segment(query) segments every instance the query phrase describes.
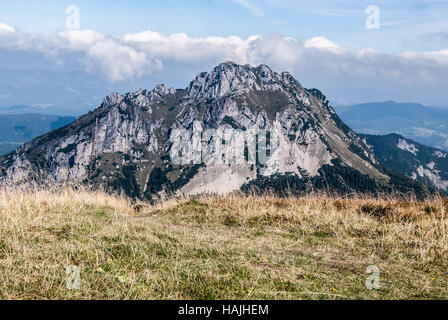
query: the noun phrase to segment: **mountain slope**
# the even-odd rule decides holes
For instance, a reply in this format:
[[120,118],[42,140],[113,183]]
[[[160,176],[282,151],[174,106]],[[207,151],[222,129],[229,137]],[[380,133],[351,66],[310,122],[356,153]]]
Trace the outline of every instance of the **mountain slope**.
[[[168,193],[195,194],[212,192],[224,194],[234,190],[255,188],[264,190],[280,185],[280,192],[285,192],[284,184],[293,178],[296,192],[306,192],[310,188],[327,188],[341,193],[387,191],[423,191],[422,187],[410,179],[391,175],[379,165],[371,150],[360,137],[342,122],[319,90],[306,90],[288,72],[277,74],[266,66],[250,67],[227,62],[219,65],[210,72],[200,73],[186,88],[177,90],[160,85],[151,91],[143,90],[123,95],[117,93],[107,96],[98,108],[67,126],[31,141],[1,161],[2,172],[1,179],[4,184],[40,183],[87,182],[110,191],[123,192],[130,196],[150,199]],[[94,157],[91,163],[92,148]]]
[[440,150],[422,145],[412,140],[408,139],[396,134],[384,136],[362,135],[373,149],[374,153],[378,160],[386,166],[393,170],[425,184],[428,184],[447,193],[448,190],[448,153]]
[[53,115],[39,114],[24,114],[10,115],[0,114],[0,154],[5,154],[12,151],[17,148],[22,144],[32,139],[48,132],[59,128],[72,122],[77,118],[71,117],[65,117]]
[[426,107],[420,104],[412,103],[397,103],[393,101],[369,103],[345,107],[336,108],[340,118],[355,131],[362,134],[383,135],[396,133],[423,144],[448,151],[448,109]]

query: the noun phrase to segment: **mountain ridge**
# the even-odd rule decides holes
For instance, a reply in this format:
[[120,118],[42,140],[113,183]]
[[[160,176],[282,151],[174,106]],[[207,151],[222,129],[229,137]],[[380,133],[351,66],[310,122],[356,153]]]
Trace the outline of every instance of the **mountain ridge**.
[[445,193],[448,191],[448,153],[442,150],[425,146],[417,142],[397,134],[390,134],[385,136],[361,135],[373,149],[374,152],[379,161],[389,168],[397,172],[405,175],[419,182],[430,185],[436,189],[438,189]]
[[[34,181],[49,183],[61,183],[65,181],[85,183],[90,180],[94,186],[125,193],[129,196],[150,199],[168,194],[226,193],[252,186],[264,189],[271,188],[271,178],[283,181],[294,176],[297,192],[305,192],[304,187],[310,183],[322,189],[322,179],[340,182],[331,184],[338,192],[369,191],[393,191],[395,187],[389,184],[397,179],[384,171],[368,145],[339,118],[324,95],[318,89],[306,89],[287,72],[277,73],[265,65],[254,67],[225,62],[208,72],[200,72],[185,89],[169,88],[162,84],[151,90],[140,90],[122,95],[115,93],[107,95],[100,106],[69,125],[29,142],[1,161],[2,172],[0,178],[3,183],[19,184]],[[401,177],[397,192],[423,191],[424,187],[405,177]],[[190,156],[176,164],[172,159],[181,154]],[[194,149],[195,142],[200,151]]]

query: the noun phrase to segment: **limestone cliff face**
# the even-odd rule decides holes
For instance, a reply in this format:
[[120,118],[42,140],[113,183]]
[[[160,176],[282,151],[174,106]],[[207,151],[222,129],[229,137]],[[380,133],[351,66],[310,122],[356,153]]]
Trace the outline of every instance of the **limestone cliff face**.
[[[338,167],[337,179],[345,179],[341,171],[355,173],[358,180],[366,179],[382,185],[386,185],[391,178],[381,170],[370,147],[341,121],[320,91],[304,89],[288,72],[278,74],[263,64],[257,67],[243,66],[228,62],[219,65],[210,72],[200,73],[186,89],[178,90],[160,85],[150,91],[142,90],[122,95],[115,93],[108,95],[97,109],[81,117],[72,124],[31,141],[1,160],[1,180],[2,184],[53,183],[86,183],[91,165],[91,184],[111,191],[123,192],[130,196],[146,198],[168,193],[194,194],[207,192],[226,193],[271,177],[292,176],[305,184],[314,177],[321,177],[325,172],[331,180],[334,165]],[[216,148],[219,143],[221,150],[231,149],[231,157],[238,153],[243,161],[221,158],[216,161],[204,161],[204,154],[192,152],[191,160],[176,164],[171,157],[177,153],[176,136],[180,130],[190,144],[189,153],[196,139],[201,151]],[[259,161],[260,129],[267,133],[267,156],[265,162]],[[205,134],[208,129],[214,129],[222,143]],[[244,139],[233,139],[238,135],[244,135]],[[255,144],[249,144],[252,134]],[[94,157],[91,164],[92,148]]]
[[430,185],[444,193],[448,193],[448,153],[435,148],[425,146],[397,134],[383,135],[385,136],[362,135],[368,144],[372,146],[374,153],[381,163],[394,170],[415,180],[424,184]]

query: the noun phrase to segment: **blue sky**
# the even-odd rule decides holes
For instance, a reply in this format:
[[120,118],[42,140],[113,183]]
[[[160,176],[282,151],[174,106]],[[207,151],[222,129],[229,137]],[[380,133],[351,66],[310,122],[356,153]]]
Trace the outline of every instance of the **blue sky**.
[[[278,33],[300,39],[306,39],[317,36],[324,36],[350,49],[359,49],[367,46],[385,52],[396,52],[406,50],[433,50],[443,47],[443,41],[423,41],[418,35],[428,29],[434,28],[435,33],[447,23],[448,1],[435,1],[429,0],[419,1],[397,0],[392,1],[352,0],[347,1],[321,0],[308,1],[274,0],[144,0],[112,1],[98,0],[94,1],[26,0],[7,1],[3,0],[0,3],[0,21],[26,32],[50,33],[65,30],[65,7],[74,4],[80,8],[81,18],[81,27],[112,35],[120,35],[147,30],[152,30],[168,34],[182,32],[194,37],[211,35],[222,36],[236,35],[244,37],[254,34],[268,35],[274,33]],[[367,30],[364,25],[366,17],[365,8],[373,3],[381,9],[382,30]]]
[[[225,60],[254,64],[265,63],[279,71],[288,70],[306,86],[320,88],[336,103],[346,104],[377,100],[413,101],[428,104],[448,105],[448,94],[444,93],[448,77],[448,1],[360,0],[325,0],[303,1],[279,0],[174,0],[152,1],[134,0],[122,1],[0,0],[0,107],[13,104],[53,105],[57,108],[82,111],[101,101],[102,95],[112,91],[136,90],[140,87],[151,87],[160,82],[177,87],[185,87],[194,75]],[[80,30],[66,30],[66,9],[68,5],[76,5],[80,11]],[[366,29],[366,7],[375,4],[380,10],[380,29]]]

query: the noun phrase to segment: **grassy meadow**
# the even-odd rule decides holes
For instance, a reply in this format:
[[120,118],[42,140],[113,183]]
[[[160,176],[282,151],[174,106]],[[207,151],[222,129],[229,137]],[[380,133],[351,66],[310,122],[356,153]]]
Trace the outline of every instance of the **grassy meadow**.
[[[237,194],[224,197],[208,196],[175,199],[152,205],[91,191],[75,191],[69,189],[56,191],[0,191],[0,299],[443,299],[448,298],[448,236],[447,199],[439,198],[424,202],[360,198],[348,199],[324,196],[277,198],[273,196],[248,196]],[[379,289],[367,290],[366,281],[370,275],[365,271],[371,264],[378,268]],[[67,266],[79,267],[79,289],[67,288]]]

